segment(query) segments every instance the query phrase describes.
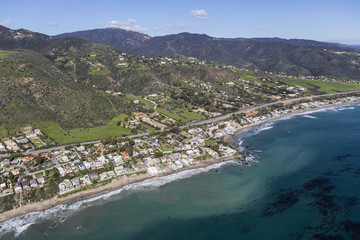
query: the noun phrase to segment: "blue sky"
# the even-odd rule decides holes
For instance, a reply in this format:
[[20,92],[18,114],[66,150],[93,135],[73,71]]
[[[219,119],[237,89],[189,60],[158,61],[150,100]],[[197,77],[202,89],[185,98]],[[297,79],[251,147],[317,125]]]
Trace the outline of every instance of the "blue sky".
[[267,37],[298,38],[347,43],[348,44],[360,44],[360,0],[300,0],[296,1],[272,0],[224,0],[220,1],[186,0],[179,1],[147,0],[128,1],[118,0],[83,0],[15,0],[13,1],[2,1],[0,11],[0,24],[13,29],[23,28],[51,35],[68,32],[98,28],[117,27],[142,32],[154,36],[173,34],[181,32],[202,33],[216,37]]

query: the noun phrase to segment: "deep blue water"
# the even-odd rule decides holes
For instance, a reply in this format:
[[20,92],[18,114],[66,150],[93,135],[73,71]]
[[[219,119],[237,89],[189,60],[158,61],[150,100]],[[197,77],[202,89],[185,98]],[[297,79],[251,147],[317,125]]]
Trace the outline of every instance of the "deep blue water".
[[[213,170],[160,186],[163,182],[172,180],[168,178],[123,190],[118,193],[83,202],[63,206],[43,214],[44,220],[39,220],[39,215],[24,217],[4,224],[15,225],[21,222],[38,221],[20,234],[18,239],[185,239],[274,239],[360,239],[360,106],[354,105],[294,117],[267,124],[235,136],[234,142],[254,155],[258,162],[249,167],[232,164],[221,167],[219,172]],[[13,239],[14,232],[2,235],[1,239]],[[68,216],[64,222],[58,222],[62,216]],[[50,226],[57,221],[57,226],[51,230]]]

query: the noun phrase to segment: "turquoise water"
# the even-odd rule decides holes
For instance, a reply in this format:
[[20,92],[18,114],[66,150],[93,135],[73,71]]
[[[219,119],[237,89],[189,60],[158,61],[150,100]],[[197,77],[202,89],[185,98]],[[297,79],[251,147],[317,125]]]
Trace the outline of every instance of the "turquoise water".
[[[18,239],[181,239],[306,239],[360,239],[360,136],[360,108],[357,104],[293,117],[289,119],[277,121],[237,135],[234,139],[234,144],[255,156],[256,161],[250,166],[241,166],[237,164],[230,164],[220,167],[218,171],[210,169],[202,173],[198,170],[179,174],[176,178],[187,178],[175,181],[173,176],[131,186],[113,193],[58,207],[47,212],[30,215],[3,223],[2,231],[13,226],[18,230],[1,235],[0,239],[13,239],[15,233]],[[23,224],[37,222],[29,226]],[[64,222],[59,221],[65,216]],[[56,223],[55,228],[49,227]]]

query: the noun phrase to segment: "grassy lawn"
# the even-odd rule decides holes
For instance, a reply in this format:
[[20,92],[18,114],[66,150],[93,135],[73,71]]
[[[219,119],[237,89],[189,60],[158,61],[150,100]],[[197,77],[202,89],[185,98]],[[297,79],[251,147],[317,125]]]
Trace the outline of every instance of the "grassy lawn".
[[1,58],[5,58],[9,55],[7,54],[14,53],[13,51],[12,51],[0,50],[0,60]]
[[156,110],[160,113],[168,117],[180,122],[184,123],[188,122],[188,120],[182,117],[181,116],[174,113],[173,113],[161,108],[157,108]]
[[214,139],[207,139],[209,140],[205,140],[205,146],[207,146],[207,147],[212,145],[217,143],[216,142]]
[[[103,139],[109,136],[114,137],[120,137],[124,135],[130,135],[132,134],[130,130],[122,127],[117,126],[116,121],[123,121],[128,115],[123,114],[117,117],[112,120],[107,125],[90,128],[79,128],[68,130],[64,130],[58,123],[52,122],[46,122],[34,123],[33,125],[42,130],[45,134],[54,139],[57,144],[63,144],[81,142]],[[138,132],[141,133],[141,131]]]
[[205,116],[195,112],[190,112],[185,109],[180,109],[178,108],[173,111],[172,112],[176,114],[176,112],[180,112],[178,114],[182,117],[187,119],[188,121],[199,120],[205,119]]
[[39,139],[31,139],[31,141],[37,149],[38,148],[45,146]]
[[161,148],[162,151],[173,151],[174,149],[171,145],[167,144],[163,144]]
[[149,131],[150,131],[150,132],[155,130],[155,128],[147,124],[143,123],[141,123],[141,126],[145,128]]
[[296,85],[301,86],[307,88],[309,92],[316,93],[331,93],[342,92],[360,89],[360,85],[359,84],[349,83],[329,82],[322,81],[318,80],[295,79],[281,79],[281,81],[286,83],[287,84],[292,85]]

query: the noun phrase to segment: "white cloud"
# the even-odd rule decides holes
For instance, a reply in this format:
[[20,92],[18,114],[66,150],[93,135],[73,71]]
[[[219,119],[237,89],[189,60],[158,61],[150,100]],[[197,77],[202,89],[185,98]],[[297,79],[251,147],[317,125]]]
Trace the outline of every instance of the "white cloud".
[[129,19],[125,21],[118,21],[116,20],[110,21],[106,23],[106,27],[111,27],[120,28],[126,30],[139,31],[143,31],[141,32],[147,31],[147,29],[139,25],[135,19]]
[[210,17],[209,17],[207,12],[205,11],[207,10],[201,9],[199,10],[192,10],[190,13],[190,15],[202,20],[210,19]]
[[169,24],[165,27],[160,27],[162,28],[156,27],[152,27],[151,31],[161,31],[170,32],[177,29],[183,29],[188,27],[188,25],[186,24]]
[[0,25],[6,26],[11,24],[13,22],[11,20],[7,19],[5,20],[0,21]]
[[59,24],[55,22],[45,22],[44,25],[50,27],[57,27]]

